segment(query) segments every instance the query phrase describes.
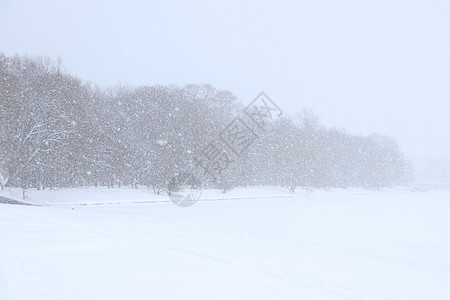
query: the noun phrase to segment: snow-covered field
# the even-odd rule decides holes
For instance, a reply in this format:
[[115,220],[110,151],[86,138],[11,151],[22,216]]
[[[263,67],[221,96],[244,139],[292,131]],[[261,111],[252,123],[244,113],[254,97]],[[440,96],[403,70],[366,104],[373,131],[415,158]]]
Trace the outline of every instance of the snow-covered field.
[[[400,188],[376,192],[354,190],[290,194],[281,188],[259,188],[237,189],[225,195],[207,190],[199,203],[189,208],[180,208],[169,202],[167,196],[156,196],[146,189],[99,189],[92,188],[54,191],[28,191],[28,201],[41,207],[0,204],[0,300],[17,299],[43,300],[60,299],[310,299],[450,299],[450,191],[411,192]],[[20,197],[20,190],[3,191],[2,196]],[[226,197],[227,201],[212,201]]]

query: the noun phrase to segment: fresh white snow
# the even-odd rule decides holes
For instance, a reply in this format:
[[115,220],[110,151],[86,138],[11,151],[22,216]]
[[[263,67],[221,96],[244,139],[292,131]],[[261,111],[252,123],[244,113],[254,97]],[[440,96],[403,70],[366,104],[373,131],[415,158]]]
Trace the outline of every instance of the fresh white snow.
[[[27,201],[41,206],[0,205],[0,300],[19,299],[45,300],[56,299],[406,299],[450,299],[450,191],[413,192],[400,188],[376,192],[360,190],[342,190],[289,193],[280,188],[257,188],[237,189],[225,194],[215,191],[205,191],[200,202],[189,208],[181,208],[170,203],[168,196],[156,196],[149,190],[90,188],[86,189],[62,189],[58,191],[27,191]],[[0,195],[19,198],[21,190],[4,190]]]

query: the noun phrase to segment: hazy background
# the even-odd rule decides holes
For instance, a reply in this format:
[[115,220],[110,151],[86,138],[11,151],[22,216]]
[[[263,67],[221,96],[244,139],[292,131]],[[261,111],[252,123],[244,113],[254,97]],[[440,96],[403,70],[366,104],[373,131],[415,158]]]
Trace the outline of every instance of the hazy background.
[[322,1],[224,1],[220,3],[209,1],[105,1],[79,0],[69,1],[47,0],[0,0],[0,51],[8,55],[18,54],[43,55],[55,58],[61,56],[68,71],[84,79],[104,85],[112,85],[122,82],[134,85],[210,83],[218,88],[232,91],[245,103],[249,103],[262,89],[286,112],[291,113],[306,108],[312,109],[325,125],[345,128],[354,133],[368,134],[378,132],[390,135],[397,139],[404,152],[411,158],[450,153],[450,1]]

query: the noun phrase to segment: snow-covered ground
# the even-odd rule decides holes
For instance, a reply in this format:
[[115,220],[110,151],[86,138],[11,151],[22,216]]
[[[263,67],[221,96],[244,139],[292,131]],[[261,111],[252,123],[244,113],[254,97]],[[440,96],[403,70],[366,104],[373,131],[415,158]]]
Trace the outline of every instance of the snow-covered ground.
[[[309,299],[450,299],[450,191],[411,192],[404,189],[395,189],[378,192],[351,190],[291,194],[280,188],[258,188],[236,189],[225,195],[215,191],[205,191],[200,202],[189,208],[181,208],[170,203],[167,196],[154,196],[150,190],[88,188],[53,191],[27,191],[27,201],[41,207],[0,204],[0,300],[17,299],[45,300],[58,299]],[[0,195],[21,199],[21,191],[4,191]]]

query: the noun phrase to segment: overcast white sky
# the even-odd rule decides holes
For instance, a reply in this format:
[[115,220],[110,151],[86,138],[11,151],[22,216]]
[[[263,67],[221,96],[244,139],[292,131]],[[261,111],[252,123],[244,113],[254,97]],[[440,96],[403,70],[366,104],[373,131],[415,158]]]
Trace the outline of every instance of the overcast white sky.
[[286,112],[291,113],[306,108],[312,109],[327,126],[342,127],[354,133],[367,134],[377,132],[394,136],[409,157],[450,153],[450,0],[398,1],[394,0],[360,1],[317,0],[305,1],[254,1],[230,0],[221,2],[207,1],[150,1],[128,0],[124,1],[62,0],[0,0],[0,52],[7,54],[45,55],[54,58],[61,56],[68,71],[84,79],[104,85],[112,85],[123,82],[135,85],[203,83],[211,83],[217,88],[231,90],[245,103],[249,103],[262,89]]

